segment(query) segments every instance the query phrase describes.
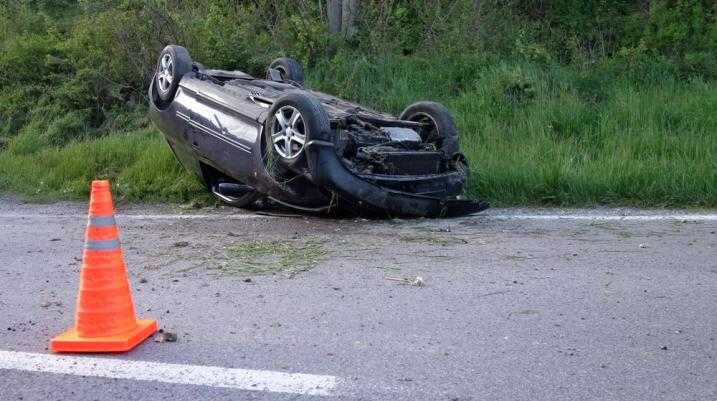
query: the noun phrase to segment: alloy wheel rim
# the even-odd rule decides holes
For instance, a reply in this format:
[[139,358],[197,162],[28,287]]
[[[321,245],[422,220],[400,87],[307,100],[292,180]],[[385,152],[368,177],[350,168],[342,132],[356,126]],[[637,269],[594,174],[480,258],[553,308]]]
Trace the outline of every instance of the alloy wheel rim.
[[173,60],[171,54],[167,53],[162,56],[160,62],[159,69],[157,73],[157,78],[158,88],[162,93],[166,93],[170,88],[172,84],[173,78],[173,67],[174,69]]
[[271,137],[274,150],[285,159],[293,159],[299,156],[303,150],[306,139],[306,129],[302,115],[295,107],[286,105],[282,107],[274,114],[272,128],[272,133]]

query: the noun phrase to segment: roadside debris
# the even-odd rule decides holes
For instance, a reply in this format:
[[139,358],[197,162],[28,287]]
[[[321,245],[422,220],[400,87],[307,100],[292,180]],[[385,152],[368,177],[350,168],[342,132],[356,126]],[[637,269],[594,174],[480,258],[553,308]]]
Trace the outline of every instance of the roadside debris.
[[429,234],[402,235],[398,237],[401,242],[421,244],[426,244],[438,246],[461,245],[470,243],[466,239],[454,236],[440,236],[429,233]]
[[425,284],[424,280],[421,276],[416,276],[415,278],[411,278],[389,277],[385,277],[385,279],[398,282],[405,285],[409,285],[418,287],[422,287],[426,285]]
[[257,240],[249,242],[238,242],[227,247],[227,260],[216,268],[222,273],[236,275],[285,274],[289,279],[301,272],[310,270],[328,257],[328,253],[321,240],[316,240],[308,238],[301,239],[294,239],[287,241],[265,240]]
[[158,343],[172,342],[176,342],[177,341],[177,337],[176,333],[169,332],[162,329],[160,329],[159,331],[158,329],[158,334],[154,337],[154,341]]

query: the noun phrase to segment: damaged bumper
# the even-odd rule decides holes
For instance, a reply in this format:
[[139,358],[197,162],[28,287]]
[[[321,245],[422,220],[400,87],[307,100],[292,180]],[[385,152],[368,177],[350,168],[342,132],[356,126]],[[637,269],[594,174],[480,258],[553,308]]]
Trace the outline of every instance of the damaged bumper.
[[[369,211],[391,215],[433,217],[450,217],[461,216],[479,212],[488,208],[488,203],[483,201],[459,199],[451,195],[454,182],[463,181],[456,172],[423,177],[386,176],[365,174],[357,175],[346,168],[337,155],[332,142],[321,140],[312,140],[306,144],[305,148],[312,180],[316,185],[324,187],[336,193],[343,199]],[[408,188],[411,192],[400,191]],[[426,190],[420,191],[422,185]]]

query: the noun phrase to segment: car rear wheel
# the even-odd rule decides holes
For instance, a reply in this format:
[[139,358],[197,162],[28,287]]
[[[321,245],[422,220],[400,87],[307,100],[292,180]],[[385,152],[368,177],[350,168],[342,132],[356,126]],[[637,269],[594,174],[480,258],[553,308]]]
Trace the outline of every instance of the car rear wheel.
[[421,101],[409,105],[401,114],[399,118],[404,120],[423,123],[425,127],[421,132],[421,136],[424,142],[435,143],[438,149],[442,151],[447,157],[451,158],[459,152],[458,135],[458,131],[448,109],[440,103],[425,101]]
[[[302,173],[306,167],[306,161],[304,149],[306,144],[312,137],[329,130],[329,118],[318,100],[309,94],[297,91],[288,93],[277,100],[269,111],[265,127],[266,155],[265,161],[270,172],[277,172],[273,167],[286,167],[297,173]],[[279,166],[275,166],[278,162]]]
[[169,45],[164,48],[159,57],[155,72],[154,83],[159,99],[164,102],[168,102],[172,100],[175,95],[181,79],[185,74],[192,71],[192,60],[187,50],[183,47],[175,45]]
[[304,76],[302,68],[298,62],[291,58],[283,57],[275,60],[271,63],[267,72],[267,79],[272,79],[271,75],[269,70],[274,69],[278,71],[282,80],[286,80],[293,81],[302,85],[304,84]]

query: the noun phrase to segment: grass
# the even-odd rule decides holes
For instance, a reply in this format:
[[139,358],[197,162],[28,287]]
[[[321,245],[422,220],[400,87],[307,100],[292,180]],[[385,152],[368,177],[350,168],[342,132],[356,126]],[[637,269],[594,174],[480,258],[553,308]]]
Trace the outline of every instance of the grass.
[[[434,59],[394,56],[367,58],[338,56],[307,71],[310,87],[396,114],[413,101],[431,99],[445,103],[453,114],[461,134],[461,146],[472,164],[472,174],[466,191],[500,206],[521,205],[560,205],[564,206],[621,205],[652,207],[717,207],[717,90],[715,83],[698,79],[678,80],[656,68],[626,74],[598,66],[587,69],[522,62],[492,61],[469,56]],[[62,147],[49,147],[34,142],[31,135],[16,136],[0,154],[0,191],[41,200],[85,198],[91,178],[112,178],[116,195],[130,201],[162,201],[181,202],[207,196],[197,181],[181,169],[159,134],[152,128],[71,143]]]
[[445,103],[452,112],[461,134],[461,146],[471,162],[473,175],[466,190],[469,194],[487,199],[496,205],[594,205],[599,204],[645,206],[717,206],[717,112],[717,90],[714,83],[700,80],[679,81],[655,67],[636,78],[598,67],[584,71],[575,68],[524,63],[488,62],[460,57],[438,61],[388,56],[376,62],[365,58],[322,67],[320,74],[312,76],[314,86],[380,109],[398,113],[409,103],[423,99],[434,99]]
[[256,275],[284,273],[292,276],[300,272],[310,270],[327,257],[327,252],[321,243],[314,240],[302,241],[294,240],[289,242],[283,241],[259,240],[255,241],[237,244],[229,248],[227,253],[229,262],[218,267],[219,272],[232,275],[247,274]]
[[111,178],[115,200],[138,201],[183,201],[206,198],[205,191],[198,180],[182,169],[176,161],[168,146],[159,133],[152,129],[112,135],[73,143],[63,147],[45,147],[32,152],[15,152],[12,148],[0,153],[0,191],[21,194],[29,200],[44,201],[63,199],[86,199],[89,192],[89,182],[94,179]]

